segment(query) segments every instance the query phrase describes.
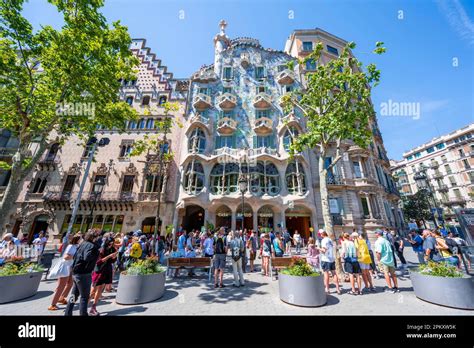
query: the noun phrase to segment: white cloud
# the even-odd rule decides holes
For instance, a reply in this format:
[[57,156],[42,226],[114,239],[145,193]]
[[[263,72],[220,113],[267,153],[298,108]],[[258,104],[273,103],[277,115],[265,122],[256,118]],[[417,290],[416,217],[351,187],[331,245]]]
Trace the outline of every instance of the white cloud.
[[454,30],[459,34],[461,38],[467,41],[470,45],[474,45],[474,24],[467,14],[463,6],[459,0],[438,0],[437,2],[440,10],[446,17],[449,23]]

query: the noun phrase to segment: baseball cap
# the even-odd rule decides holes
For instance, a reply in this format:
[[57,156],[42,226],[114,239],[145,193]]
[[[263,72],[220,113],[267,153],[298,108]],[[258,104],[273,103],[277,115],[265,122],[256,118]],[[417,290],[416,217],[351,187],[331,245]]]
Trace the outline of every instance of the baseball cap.
[[359,237],[359,234],[357,232],[353,232],[351,235],[351,237],[355,237],[355,238]]
[[375,230],[375,234],[378,235],[383,235],[383,231],[378,229],[379,230]]

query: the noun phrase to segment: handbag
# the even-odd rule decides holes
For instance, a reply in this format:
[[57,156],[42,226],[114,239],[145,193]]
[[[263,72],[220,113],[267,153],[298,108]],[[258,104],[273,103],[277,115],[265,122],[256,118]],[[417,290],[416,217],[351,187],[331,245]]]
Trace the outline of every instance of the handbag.
[[64,260],[64,258],[60,257],[61,258],[54,259],[52,262],[52,266],[49,271],[47,276],[46,279],[51,280],[53,280],[64,277],[68,277],[70,274],[70,267],[72,263],[72,260]]

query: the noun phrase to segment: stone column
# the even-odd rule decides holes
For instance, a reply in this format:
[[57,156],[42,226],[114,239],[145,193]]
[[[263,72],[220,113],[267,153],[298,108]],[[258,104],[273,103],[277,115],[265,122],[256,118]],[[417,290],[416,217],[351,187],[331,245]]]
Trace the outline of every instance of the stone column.
[[369,212],[369,218],[371,219],[375,218],[374,217],[372,210],[370,196],[367,192],[365,195],[367,202],[367,204]]
[[283,209],[280,214],[280,223],[282,227],[282,229],[283,231],[286,227],[285,210]]
[[236,211],[232,211],[231,226],[231,230],[234,231],[236,230],[236,216],[237,212]]
[[258,209],[254,210],[253,211],[253,228],[254,230],[257,229],[258,225]]

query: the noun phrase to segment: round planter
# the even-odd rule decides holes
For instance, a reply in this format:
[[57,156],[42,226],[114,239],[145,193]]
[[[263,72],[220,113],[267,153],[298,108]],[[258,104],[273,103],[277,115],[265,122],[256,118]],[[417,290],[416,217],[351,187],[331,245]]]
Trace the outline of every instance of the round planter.
[[0,304],[19,300],[33,296],[37,293],[39,287],[43,272],[34,272],[26,274],[7,276],[0,276]]
[[415,271],[410,271],[410,276],[415,294],[418,298],[432,303],[449,307],[464,309],[474,309],[474,278],[469,276],[461,278],[453,278],[425,275]]
[[324,286],[323,276],[309,276],[305,277],[301,276],[293,276],[279,273],[278,277],[279,287],[279,294],[282,301],[292,305],[308,307],[316,307],[325,305],[327,302],[327,298]]
[[166,272],[157,273],[148,275],[128,275],[120,274],[116,298],[116,302],[119,304],[137,304],[151,302],[160,298],[163,296],[165,289]]

